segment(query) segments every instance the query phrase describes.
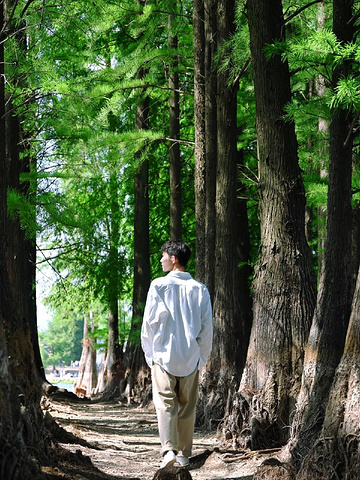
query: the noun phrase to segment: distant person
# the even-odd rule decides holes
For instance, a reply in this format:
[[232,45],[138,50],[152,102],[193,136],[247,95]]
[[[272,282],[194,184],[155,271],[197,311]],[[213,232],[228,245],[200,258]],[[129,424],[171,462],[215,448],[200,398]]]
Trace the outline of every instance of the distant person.
[[209,292],[205,285],[195,280],[185,269],[191,254],[189,246],[182,240],[168,241],[161,247],[162,257],[160,261],[164,272],[169,272],[166,276],[157,278],[151,283],[147,298],[142,325],[141,340],[146,361],[152,371],[153,399],[157,414],[162,457],[161,468],[172,465],[176,462],[183,466],[188,465],[192,450],[196,407],[198,396],[199,373],[211,352],[213,331],[212,322],[212,310]]

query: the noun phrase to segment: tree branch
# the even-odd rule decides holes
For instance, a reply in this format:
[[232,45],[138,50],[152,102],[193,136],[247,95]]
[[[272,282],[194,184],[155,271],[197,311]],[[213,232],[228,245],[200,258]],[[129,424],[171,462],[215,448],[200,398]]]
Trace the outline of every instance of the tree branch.
[[28,0],[21,13],[20,17],[23,18],[27,10],[30,6],[35,0]]
[[352,122],[349,128],[349,131],[346,139],[344,143],[344,146],[346,146],[350,140],[354,138],[358,135],[360,127],[355,128],[355,124],[358,120],[360,117],[360,111],[358,111],[354,117]]
[[320,3],[324,0],[315,0],[302,7],[297,10],[286,19],[284,19],[284,24],[288,23],[290,21],[296,16],[300,14],[300,13],[308,8],[313,5],[317,3]]
[[245,72],[246,72],[251,61],[251,57],[248,57],[248,58],[245,62],[240,72],[235,79],[234,84],[236,84]]

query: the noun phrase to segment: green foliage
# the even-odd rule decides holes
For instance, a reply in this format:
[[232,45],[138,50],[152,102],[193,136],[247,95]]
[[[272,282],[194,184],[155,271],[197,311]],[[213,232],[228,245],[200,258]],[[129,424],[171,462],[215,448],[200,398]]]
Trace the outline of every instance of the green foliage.
[[[18,215],[29,236],[37,232],[39,245],[39,267],[50,264],[58,276],[49,300],[57,322],[86,314],[91,306],[98,319],[92,335],[106,345],[107,312],[110,300],[116,296],[120,305],[121,341],[125,343],[129,329],[132,292],[134,176],[145,159],[149,164],[150,242],[152,278],[161,274],[159,248],[169,235],[169,96],[168,80],[174,52],[168,45],[169,34],[178,38],[177,69],[180,80],[180,106],[183,214],[184,238],[195,252],[194,134],[192,2],[172,2],[164,0],[142,4],[127,0],[117,4],[112,2],[75,0],[48,3],[35,0],[24,6],[18,2],[15,17],[21,27],[26,19],[27,53],[17,51],[15,36],[6,42],[7,92],[27,134],[30,156],[37,159],[37,168],[21,180],[31,182],[34,195],[27,199],[16,191],[9,191],[8,208],[10,215]],[[266,46],[267,58],[278,55],[289,64],[292,75],[292,100],[284,113],[284,119],[295,123],[299,147],[298,152],[306,188],[308,205],[313,210],[315,221],[317,208],[325,208],[327,197],[327,179],[320,172],[327,172],[329,137],[327,130],[319,131],[319,122],[330,123],[331,109],[344,108],[357,113],[360,108],[359,62],[360,56],[359,39],[341,45],[331,30],[331,4],[325,4],[325,23],[319,27],[319,5],[284,1],[286,41]],[[229,85],[238,84],[238,149],[241,154],[238,175],[241,186],[238,198],[247,202],[253,264],[259,247],[257,155],[254,93],[245,0],[236,4],[237,32],[219,48],[216,59],[216,71],[230,71]],[[145,95],[149,98],[150,108],[149,130],[135,129],[136,106]],[[349,65],[349,74],[341,76],[335,86],[331,84],[334,69],[343,64]],[[359,202],[360,178],[355,167],[354,182],[354,203]],[[320,78],[325,87],[321,93],[315,89]],[[61,316],[65,303],[73,313]],[[312,249],[316,251],[317,232],[315,227]],[[168,31],[168,13],[172,13],[171,32]],[[195,272],[194,254],[188,269]],[[37,222],[32,221],[36,212]]]
[[335,94],[331,102],[331,107],[336,109],[341,108],[356,112],[360,109],[360,92],[359,88],[360,84],[358,77],[351,76],[346,78],[340,78],[335,89]]
[[307,201],[309,206],[314,207],[322,207],[325,211],[326,207],[327,199],[328,186],[326,182],[319,182],[312,181],[314,182],[308,182],[307,187]]
[[63,304],[60,309],[59,307],[54,311],[54,315],[48,329],[44,332],[39,332],[39,339],[41,352],[43,363],[45,367],[52,366],[70,365],[71,361],[80,360],[82,350],[83,320],[80,315],[73,310],[69,309]]
[[7,204],[8,214],[10,218],[19,218],[21,226],[22,226],[26,234],[27,238],[34,238],[36,234],[37,229],[36,220],[36,212],[35,205],[29,202],[27,198],[22,194],[18,191],[13,189],[8,189]]
[[[24,217],[24,225],[30,229],[25,210],[37,211],[37,225],[32,225],[32,231],[36,230],[41,244],[39,266],[52,265],[57,279],[48,300],[56,315],[64,302],[76,312],[87,312],[90,303],[99,302],[101,323],[92,334],[106,346],[106,312],[110,299],[117,296],[120,306],[120,341],[125,343],[129,328],[129,309],[132,293],[133,191],[134,176],[144,158],[149,160],[151,186],[149,190],[151,224],[157,227],[150,232],[154,276],[160,274],[157,253],[162,242],[168,238],[169,224],[169,192],[167,124],[163,122],[168,116],[168,66],[173,54],[167,46],[167,4],[142,7],[133,2],[123,2],[121,7],[97,1],[90,3],[74,1],[43,6],[34,1],[28,10],[28,22],[39,27],[29,30],[32,48],[28,52],[27,64],[21,66],[36,94],[36,114],[31,117],[23,110],[29,130],[39,132],[36,153],[39,168],[28,177],[37,187],[37,198],[30,206],[20,196],[8,195],[11,211]],[[191,14],[183,10],[175,13],[172,27],[179,38],[178,71],[182,79],[182,124],[184,175],[184,184],[191,186],[193,173],[193,128],[191,52],[192,40],[190,24]],[[188,235],[188,241],[195,245],[194,194],[192,187],[184,189],[184,229]],[[141,94],[150,96],[151,121],[149,130],[139,132],[134,129],[135,109]],[[25,92],[14,88],[13,95],[18,95],[18,109]],[[135,153],[140,151],[143,155],[134,161]],[[144,73],[138,79],[140,69]],[[185,2],[180,9],[187,8]]]

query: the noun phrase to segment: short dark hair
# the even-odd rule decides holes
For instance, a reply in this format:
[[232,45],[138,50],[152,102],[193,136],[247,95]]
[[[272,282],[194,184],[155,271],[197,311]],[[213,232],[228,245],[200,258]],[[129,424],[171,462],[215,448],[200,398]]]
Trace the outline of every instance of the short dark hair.
[[161,252],[167,252],[170,257],[175,256],[181,266],[186,267],[186,266],[191,255],[191,250],[188,244],[180,240],[169,240],[163,244],[161,248]]

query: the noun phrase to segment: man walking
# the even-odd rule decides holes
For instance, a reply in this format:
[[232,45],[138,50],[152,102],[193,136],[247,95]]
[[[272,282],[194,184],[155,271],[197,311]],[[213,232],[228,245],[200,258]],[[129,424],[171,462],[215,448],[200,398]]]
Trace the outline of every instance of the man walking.
[[166,242],[161,248],[162,255],[161,262],[163,271],[169,273],[164,277],[159,277],[151,283],[146,302],[141,335],[142,346],[147,363],[152,371],[153,399],[157,414],[162,456],[161,468],[177,463],[183,466],[188,465],[192,449],[196,406],[198,395],[199,371],[205,363],[211,351],[213,331],[212,322],[212,309],[209,293],[205,285],[195,280],[185,269],[192,251],[185,242],[175,240]]

